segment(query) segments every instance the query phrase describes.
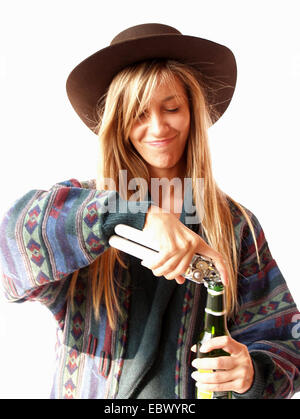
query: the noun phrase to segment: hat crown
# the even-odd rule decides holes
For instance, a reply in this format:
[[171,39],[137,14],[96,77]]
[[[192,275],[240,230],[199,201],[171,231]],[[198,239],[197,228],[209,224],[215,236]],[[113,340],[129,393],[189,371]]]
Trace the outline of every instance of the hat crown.
[[143,24],[134,26],[124,30],[114,37],[110,45],[112,45],[134,39],[142,38],[150,36],[169,35],[181,35],[181,32],[174,28],[170,26],[162,24],[154,23],[150,23],[148,24]]

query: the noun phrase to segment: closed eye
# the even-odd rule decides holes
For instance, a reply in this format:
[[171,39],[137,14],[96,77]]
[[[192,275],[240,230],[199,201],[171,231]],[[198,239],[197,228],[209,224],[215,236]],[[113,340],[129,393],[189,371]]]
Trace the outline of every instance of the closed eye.
[[175,112],[179,110],[179,107],[175,107],[177,108],[167,109],[166,108],[167,112]]

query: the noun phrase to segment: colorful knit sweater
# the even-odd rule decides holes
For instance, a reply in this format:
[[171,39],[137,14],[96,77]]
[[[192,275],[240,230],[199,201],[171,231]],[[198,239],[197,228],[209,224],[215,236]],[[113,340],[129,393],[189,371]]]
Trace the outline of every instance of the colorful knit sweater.
[[[115,275],[119,283],[118,294],[123,313],[119,318],[116,330],[112,331],[108,324],[105,306],[100,306],[100,320],[95,319],[92,306],[91,285],[88,266],[108,248],[108,239],[113,232],[115,224],[124,223],[142,230],[149,202],[134,203],[122,200],[115,191],[97,191],[93,182],[81,182],[72,180],[55,185],[50,191],[33,190],[16,202],[3,219],[0,232],[0,249],[3,285],[8,300],[18,302],[38,300],[49,308],[57,321],[57,368],[51,397],[57,398],[195,398],[195,385],[191,377],[191,346],[195,343],[203,322],[203,315],[206,292],[205,288],[187,281],[182,285],[153,276],[150,270],[141,266],[137,259],[128,256],[129,270],[116,266]],[[255,379],[252,388],[242,395],[235,394],[235,398],[290,398],[300,387],[299,367],[300,363],[299,314],[284,279],[271,255],[261,227],[254,215],[250,213],[255,230],[261,261],[258,268],[253,239],[246,222],[238,209],[231,205],[240,264],[238,287],[240,305],[238,315],[227,324],[232,337],[248,347],[255,369]],[[79,273],[73,305],[69,301],[68,290],[72,273],[79,269]],[[105,210],[109,201],[117,197],[117,213],[110,213]],[[183,211],[180,218],[184,223]]]

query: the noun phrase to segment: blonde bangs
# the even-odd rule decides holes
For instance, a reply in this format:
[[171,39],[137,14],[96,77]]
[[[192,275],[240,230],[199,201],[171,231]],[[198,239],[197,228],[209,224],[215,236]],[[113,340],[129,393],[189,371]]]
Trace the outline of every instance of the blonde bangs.
[[138,67],[128,68],[128,79],[124,85],[125,87],[123,104],[124,138],[127,143],[129,140],[129,134],[133,125],[145,111],[149,107],[154,90],[158,88],[162,84],[169,84],[172,89],[176,92],[175,83],[175,76],[169,67],[163,67],[160,61],[154,62],[149,65],[149,63],[141,63]]

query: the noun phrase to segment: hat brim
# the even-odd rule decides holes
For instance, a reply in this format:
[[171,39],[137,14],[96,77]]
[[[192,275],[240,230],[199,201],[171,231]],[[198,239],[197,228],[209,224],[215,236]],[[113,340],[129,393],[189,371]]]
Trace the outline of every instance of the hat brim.
[[208,104],[214,109],[213,123],[220,118],[229,105],[235,89],[237,73],[235,57],[229,48],[217,43],[201,38],[185,35],[169,34],[167,35],[159,35],[127,40],[107,47],[95,53],[76,66],[67,78],[66,88],[68,97],[75,111],[86,125],[94,132],[98,123],[96,109],[99,100],[105,93],[114,76],[125,67],[134,63],[146,60],[160,58],[173,59],[197,68],[205,79],[205,83],[208,88],[207,93]]

